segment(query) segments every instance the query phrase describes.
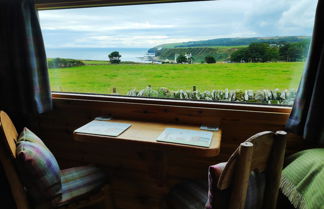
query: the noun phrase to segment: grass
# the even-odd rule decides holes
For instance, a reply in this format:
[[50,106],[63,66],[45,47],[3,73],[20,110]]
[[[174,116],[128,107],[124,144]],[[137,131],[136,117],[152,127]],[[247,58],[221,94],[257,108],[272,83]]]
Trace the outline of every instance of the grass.
[[162,87],[166,87],[172,90],[187,89],[192,89],[192,86],[197,86],[198,91],[218,89],[249,89],[253,90],[266,89],[286,89],[297,88],[302,73],[304,62],[278,62],[276,63],[236,63],[196,64],[165,64],[161,65],[155,64],[128,64],[106,65],[88,65],[76,67],[56,69],[49,69],[51,87],[53,91],[77,92],[90,93],[104,93],[102,94],[112,93],[112,88],[117,88],[118,94],[126,94],[131,88],[142,89],[150,85],[154,88]]

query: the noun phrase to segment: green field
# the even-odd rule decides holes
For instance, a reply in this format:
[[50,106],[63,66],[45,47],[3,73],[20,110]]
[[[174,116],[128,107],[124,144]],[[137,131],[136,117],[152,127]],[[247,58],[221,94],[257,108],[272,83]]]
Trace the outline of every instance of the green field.
[[108,61],[94,60],[82,60],[82,62],[86,65],[106,65],[110,63]]
[[125,94],[132,89],[142,89],[150,85],[154,88],[165,87],[171,90],[186,90],[192,89],[192,86],[196,86],[199,91],[218,89],[240,89],[244,90],[249,89],[253,90],[270,89],[286,89],[297,88],[303,70],[304,62],[278,62],[276,63],[227,63],[205,64],[144,64],[88,65],[76,67],[53,69],[49,69],[51,88],[54,91],[94,93],[108,94],[112,92],[112,88],[116,88],[119,94]]

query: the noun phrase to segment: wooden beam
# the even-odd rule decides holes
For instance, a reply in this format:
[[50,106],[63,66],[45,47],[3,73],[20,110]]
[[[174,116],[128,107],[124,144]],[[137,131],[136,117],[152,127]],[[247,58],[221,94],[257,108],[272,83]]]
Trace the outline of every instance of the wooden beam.
[[98,7],[103,6],[114,6],[133,5],[143,4],[164,3],[172,3],[181,2],[202,1],[209,1],[207,0],[36,0],[36,8],[39,10],[60,9],[73,8]]

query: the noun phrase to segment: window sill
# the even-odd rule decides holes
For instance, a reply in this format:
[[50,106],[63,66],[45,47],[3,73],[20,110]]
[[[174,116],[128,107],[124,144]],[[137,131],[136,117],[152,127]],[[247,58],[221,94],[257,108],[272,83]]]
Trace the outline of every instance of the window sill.
[[164,105],[182,107],[205,108],[211,108],[221,110],[233,110],[249,112],[260,112],[275,113],[290,114],[292,108],[288,106],[277,106],[267,105],[249,104],[212,102],[198,101],[177,100],[169,99],[144,98],[138,97],[121,96],[107,95],[95,94],[77,93],[52,92],[52,98],[55,99],[79,100],[90,101],[113,102],[128,103],[148,105]]

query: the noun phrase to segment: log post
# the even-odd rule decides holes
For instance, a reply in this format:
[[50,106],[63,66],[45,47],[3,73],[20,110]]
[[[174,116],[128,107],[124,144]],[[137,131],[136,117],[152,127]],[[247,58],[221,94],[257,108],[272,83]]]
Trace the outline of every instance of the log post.
[[278,195],[282,169],[284,160],[286,143],[286,137],[285,137],[287,133],[284,131],[277,131],[275,134],[272,148],[271,153],[270,159],[266,173],[266,185],[263,204],[263,209],[275,209],[276,207]]
[[229,209],[244,209],[247,192],[249,180],[249,178],[251,171],[251,165],[253,153],[253,144],[250,142],[244,142],[240,144],[239,151],[239,155],[235,165],[236,167],[233,182],[230,188],[231,188],[231,196],[230,198]]

